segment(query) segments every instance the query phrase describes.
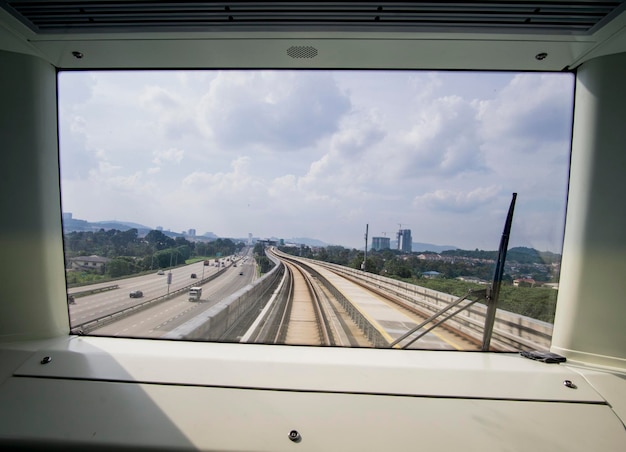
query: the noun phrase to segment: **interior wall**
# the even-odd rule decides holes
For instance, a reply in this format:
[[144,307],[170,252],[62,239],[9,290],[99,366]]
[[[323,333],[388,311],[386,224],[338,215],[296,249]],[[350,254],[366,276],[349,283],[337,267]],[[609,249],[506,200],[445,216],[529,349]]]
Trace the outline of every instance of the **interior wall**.
[[623,81],[626,74],[626,53],[593,59],[580,67],[577,74],[570,184],[561,276],[552,346],[553,351],[563,354],[571,360],[592,364],[626,369],[626,329],[624,323],[626,316],[626,210],[624,206],[626,190],[626,86]]
[[69,329],[65,291],[65,283],[59,186],[57,120],[56,71],[54,67],[36,57],[0,50],[0,97],[2,104],[0,111],[0,131],[2,163],[0,171],[0,247],[2,254],[0,261],[0,342],[50,337],[68,333]]

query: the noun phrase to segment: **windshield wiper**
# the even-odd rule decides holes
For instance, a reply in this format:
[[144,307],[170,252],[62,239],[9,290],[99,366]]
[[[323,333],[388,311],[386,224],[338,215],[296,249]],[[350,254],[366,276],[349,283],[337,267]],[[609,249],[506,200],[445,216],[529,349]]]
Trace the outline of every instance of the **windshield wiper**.
[[475,291],[470,289],[467,294],[455,300],[391,343],[388,347],[393,347],[422,328],[429,323],[458,305],[469,297],[473,295],[477,297],[429,327],[413,338],[407,343],[402,346],[403,350],[441,324],[468,308],[478,301],[483,300],[487,300],[487,311],[485,317],[484,329],[482,346],[481,350],[485,352],[489,350],[499,295],[504,272],[504,267],[508,245],[512,222],[513,214],[517,193],[513,193],[503,232],[501,239],[497,257],[493,280],[491,285],[485,289]]
[[512,223],[514,207],[516,201],[517,193],[513,193],[503,232],[500,243],[492,285],[487,297],[487,312],[485,318],[485,323],[483,336],[482,351],[488,351],[492,335],[500,289],[504,272],[504,268]]

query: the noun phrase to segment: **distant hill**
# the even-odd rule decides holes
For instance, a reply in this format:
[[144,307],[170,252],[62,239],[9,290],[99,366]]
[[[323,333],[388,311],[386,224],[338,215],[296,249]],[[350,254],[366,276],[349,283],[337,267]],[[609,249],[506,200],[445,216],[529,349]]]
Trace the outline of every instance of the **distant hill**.
[[458,249],[458,247],[449,245],[437,245],[425,243],[416,242],[412,242],[412,248],[413,252],[426,251],[430,251],[439,253],[445,251]]
[[[427,243],[417,242],[412,242],[412,252],[424,252],[426,251],[440,253],[446,251],[459,249],[457,246],[447,245],[439,245]],[[390,249],[397,249],[397,241],[390,241]]]
[[[420,251],[430,251],[439,253],[443,251],[459,249],[455,246],[427,244],[427,243],[412,242],[412,248],[413,252]],[[333,246],[333,245],[316,239],[304,237],[296,237],[289,239],[285,239],[285,243],[303,244],[312,247],[324,247]],[[391,242],[391,249],[396,249],[397,245],[396,242]],[[278,241],[278,239],[274,238],[273,239]],[[358,248],[363,250],[363,247]]]
[[[132,222],[115,220],[91,222],[73,218],[67,219],[63,220],[63,228],[64,234],[72,232],[78,232],[99,231],[100,229],[126,231],[133,228],[138,230],[140,238],[155,228]],[[210,241],[221,238],[212,232],[205,232],[203,235],[197,236],[199,240],[205,239]],[[170,238],[185,237],[189,239],[186,235],[182,233],[163,230],[162,233]],[[247,239],[240,239],[246,242]]]
[[[522,247],[514,247],[507,250],[506,261],[509,262],[516,262],[520,264],[527,264],[538,263],[547,264],[561,261],[561,255],[547,251],[539,251],[532,248]],[[453,256],[459,256],[473,258],[495,260],[497,257],[497,251],[471,250],[450,250],[441,252],[442,255]]]
[[[303,237],[293,237],[295,238],[285,239],[285,243],[289,243],[300,244],[305,245],[311,247],[324,247],[329,246],[329,244],[319,240],[311,238]],[[280,239],[274,239],[278,241]]]
[[149,231],[155,229],[150,227],[136,223],[131,222],[112,220],[107,221],[101,221],[90,223],[92,224],[105,229],[116,229],[122,231],[134,228],[138,230],[145,230]]
[[[113,220],[92,222],[72,218],[63,220],[63,233],[76,232],[99,231],[100,229],[126,231],[133,228],[138,230],[140,237],[155,229],[155,228],[132,222]],[[161,231],[166,235],[172,238],[183,237],[185,234],[169,231]],[[213,237],[217,238],[218,237],[211,233]]]
[[519,263],[544,263],[544,264],[560,262],[561,258],[561,255],[547,251],[539,251],[533,248],[521,247],[515,247],[507,250],[507,261],[515,261]]
[[63,222],[63,229],[64,233],[73,232],[80,232],[97,230],[92,224],[84,220],[75,219],[65,219]]
[[124,222],[115,220],[107,221],[90,222],[83,220],[71,218],[63,220],[63,227],[64,233],[75,232],[97,231],[103,229],[107,230],[114,229],[124,231],[134,228],[141,232],[147,233],[154,228],[131,222]]

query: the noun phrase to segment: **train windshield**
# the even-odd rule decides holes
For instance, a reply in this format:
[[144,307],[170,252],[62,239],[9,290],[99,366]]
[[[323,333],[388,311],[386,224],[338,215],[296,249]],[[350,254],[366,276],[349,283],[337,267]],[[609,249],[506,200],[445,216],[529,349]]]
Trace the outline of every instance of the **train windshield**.
[[[549,350],[558,289],[567,194],[573,110],[574,75],[567,73],[345,70],[219,70],[169,71],[61,71],[58,76],[61,185],[69,319],[73,333],[108,336],[294,345],[453,350]],[[513,192],[517,196],[497,300],[492,297],[500,243]],[[484,346],[488,304],[498,302],[488,348]],[[456,309],[458,314],[435,326]]]

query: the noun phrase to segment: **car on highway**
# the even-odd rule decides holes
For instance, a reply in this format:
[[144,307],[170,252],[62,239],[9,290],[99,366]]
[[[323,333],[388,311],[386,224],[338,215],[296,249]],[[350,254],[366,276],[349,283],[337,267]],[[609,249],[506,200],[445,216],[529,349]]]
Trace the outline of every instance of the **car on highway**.
[[129,297],[132,298],[139,298],[143,297],[143,292],[139,290],[135,290],[135,291],[130,292]]
[[241,277],[243,275],[243,271],[240,271],[239,274]]
[[198,276],[194,273],[192,273],[191,276],[192,279],[196,279],[197,277]]
[[157,273],[157,275],[164,275],[164,271],[163,270],[159,270]]

